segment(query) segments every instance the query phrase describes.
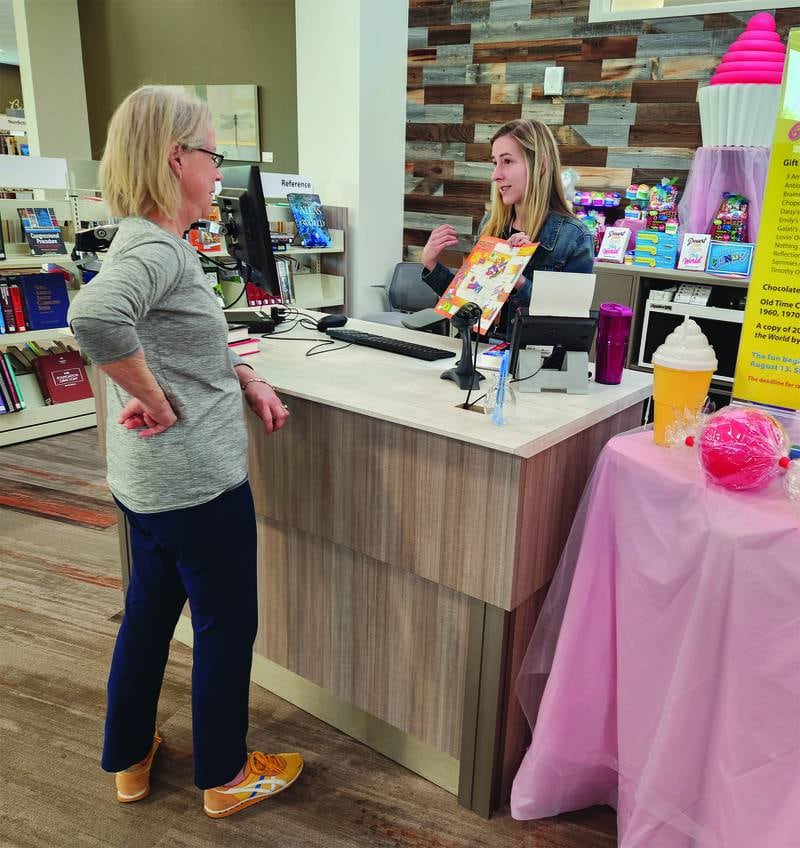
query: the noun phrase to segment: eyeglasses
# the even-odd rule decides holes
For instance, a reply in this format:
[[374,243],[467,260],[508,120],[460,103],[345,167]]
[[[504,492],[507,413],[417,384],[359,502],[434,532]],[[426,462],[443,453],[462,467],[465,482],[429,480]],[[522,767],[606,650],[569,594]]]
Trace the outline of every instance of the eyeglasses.
[[224,155],[203,148],[197,147],[190,148],[191,149],[208,154],[212,159],[215,168],[220,168],[224,160]]

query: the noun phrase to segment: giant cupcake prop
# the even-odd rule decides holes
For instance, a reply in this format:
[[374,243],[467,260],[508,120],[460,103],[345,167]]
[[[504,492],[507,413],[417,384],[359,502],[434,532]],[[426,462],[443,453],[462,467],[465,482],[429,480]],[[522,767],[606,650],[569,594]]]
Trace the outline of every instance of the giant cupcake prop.
[[774,18],[767,11],[755,15],[750,19],[745,30],[729,48],[707,87],[698,91],[703,142],[703,146],[742,146],[771,147],[779,103],[781,83],[786,49],[777,32]]

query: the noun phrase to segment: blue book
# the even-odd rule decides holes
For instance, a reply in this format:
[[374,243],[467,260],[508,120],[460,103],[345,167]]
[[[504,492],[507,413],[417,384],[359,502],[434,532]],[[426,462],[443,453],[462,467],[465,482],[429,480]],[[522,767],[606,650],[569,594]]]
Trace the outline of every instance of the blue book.
[[69,303],[66,281],[61,273],[38,273],[40,274],[20,275],[18,279],[21,287],[29,324],[29,329],[36,330],[63,328],[67,327],[67,315]]
[[319,195],[288,193],[287,198],[303,248],[324,248],[331,246],[331,237],[327,227]]

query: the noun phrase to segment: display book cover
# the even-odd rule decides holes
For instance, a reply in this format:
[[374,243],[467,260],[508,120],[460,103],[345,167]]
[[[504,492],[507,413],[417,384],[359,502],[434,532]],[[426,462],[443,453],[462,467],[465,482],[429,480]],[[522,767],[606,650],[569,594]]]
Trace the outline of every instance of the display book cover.
[[461,307],[470,302],[477,304],[482,310],[479,325],[481,334],[487,334],[518,279],[538,246],[537,242],[514,248],[506,241],[492,236],[481,236],[434,308],[437,313],[450,319]]
[[315,194],[308,194],[288,193],[287,198],[295,223],[302,246],[308,248],[323,248],[330,247],[332,240],[328,230],[319,196]]
[[64,328],[68,325],[67,316],[69,305],[68,289],[64,275],[58,272],[19,275],[17,279],[21,288],[27,320],[28,330],[39,330]]
[[17,210],[25,237],[31,249],[31,253],[35,255],[62,254],[66,253],[66,249],[59,224],[53,208],[43,207],[26,207]]
[[50,354],[36,358],[33,363],[35,372],[46,404],[58,404],[94,397],[80,352],[73,350]]

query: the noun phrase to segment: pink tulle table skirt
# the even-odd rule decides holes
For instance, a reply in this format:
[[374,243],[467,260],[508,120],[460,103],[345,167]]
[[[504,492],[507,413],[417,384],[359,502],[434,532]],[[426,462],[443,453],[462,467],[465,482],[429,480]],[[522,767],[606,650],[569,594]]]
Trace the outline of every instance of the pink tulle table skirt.
[[769,160],[769,149],[762,147],[701,147],[696,150],[685,190],[679,201],[680,232],[707,233],[714,217],[718,211],[725,192],[742,195],[749,200],[747,241],[755,243],[758,234]]
[[655,447],[648,431],[613,438],[600,456],[522,667],[516,690],[531,720],[544,675],[550,672],[530,745],[513,784],[511,812],[518,819],[540,818],[604,802],[618,807],[619,845],[625,848],[796,848],[800,843],[800,518],[778,484],[756,493],[735,493],[707,484],[692,450]]

